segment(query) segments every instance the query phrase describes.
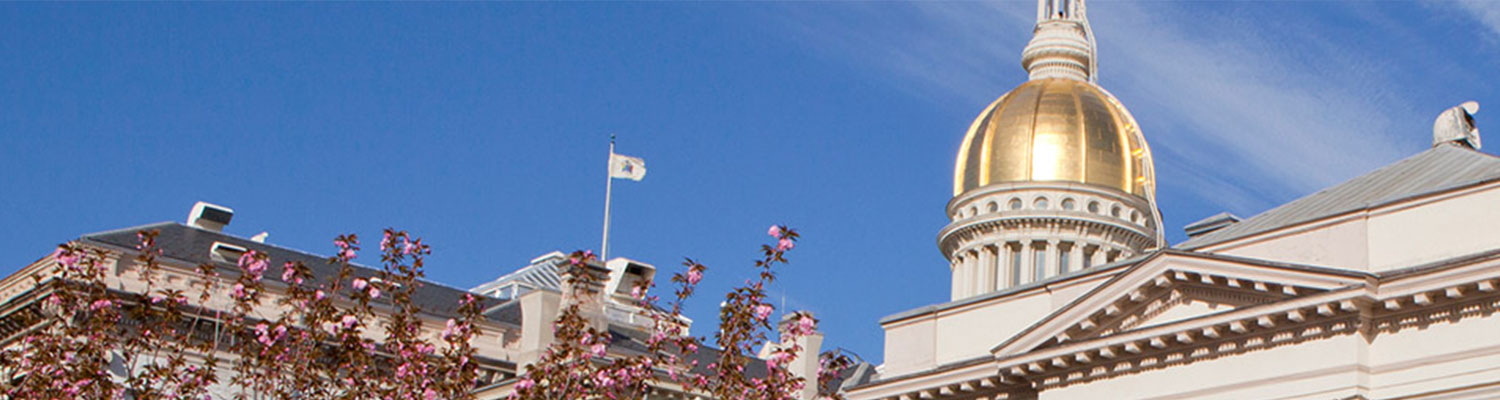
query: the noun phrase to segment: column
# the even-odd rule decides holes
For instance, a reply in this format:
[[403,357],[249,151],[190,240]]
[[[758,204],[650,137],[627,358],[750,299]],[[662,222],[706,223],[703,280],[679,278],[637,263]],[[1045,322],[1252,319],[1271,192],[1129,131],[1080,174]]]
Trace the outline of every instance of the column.
[[1062,250],[1060,245],[1061,241],[1057,239],[1049,239],[1048,244],[1046,260],[1047,264],[1046,269],[1048,278],[1060,275],[1061,256]]
[[969,263],[969,252],[966,250],[960,253],[958,267],[960,279],[959,284],[959,298],[964,298],[969,296],[972,292],[971,288],[972,282],[971,275],[971,271]]
[[1006,243],[1002,243],[995,246],[996,254],[996,269],[994,285],[997,289],[1003,289],[1010,286],[1010,275],[1011,268],[1010,263],[1012,258],[1011,254],[1012,250],[1010,246]]
[[965,271],[965,297],[971,297],[977,294],[977,281],[976,277],[978,268],[978,263],[976,254],[972,249],[965,253],[964,261]]
[[1033,264],[1035,260],[1034,251],[1031,240],[1023,240],[1020,247],[1022,267],[1020,279],[1017,280],[1017,286],[1030,282],[1034,280],[1034,268]]
[[979,271],[977,279],[979,287],[976,294],[983,294],[992,292],[996,290],[995,282],[996,282],[995,276],[997,271],[996,254],[995,246],[985,245],[979,248],[978,257],[978,269]]
[[1096,267],[1104,265],[1107,263],[1107,256],[1108,248],[1102,245],[1094,245],[1094,251],[1092,255],[1092,265]]
[[951,289],[950,300],[958,300],[961,296],[960,292],[962,283],[962,262],[960,256],[955,256],[951,261],[951,266],[950,270],[951,274]]
[[1083,248],[1083,243],[1079,242],[1074,242],[1069,250],[1071,253],[1069,258],[1070,262],[1068,269],[1071,271],[1079,271],[1083,270],[1083,259],[1084,255]]

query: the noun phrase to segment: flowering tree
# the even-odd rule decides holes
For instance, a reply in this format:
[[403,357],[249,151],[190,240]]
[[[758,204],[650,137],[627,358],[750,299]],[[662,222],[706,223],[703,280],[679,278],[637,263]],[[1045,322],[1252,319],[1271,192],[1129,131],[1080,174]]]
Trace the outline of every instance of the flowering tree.
[[[775,280],[774,265],[787,263],[785,254],[794,248],[799,233],[783,226],[771,226],[767,232],[775,243],[762,246],[763,257],[755,262],[757,277],[727,293],[721,311],[710,364],[698,365],[700,357],[691,357],[703,349],[704,339],[689,335],[681,319],[682,305],[693,293],[708,268],[688,258],[683,264],[687,270],[673,275],[670,281],[677,286],[669,306],[661,307],[657,296],[647,294],[652,282],[640,282],[631,293],[652,323],[644,354],[629,356],[608,352],[612,333],[590,325],[580,312],[590,296],[576,291],[589,287],[590,273],[569,273],[571,298],[554,325],[555,342],[516,384],[513,398],[527,400],[574,398],[640,399],[654,387],[680,387],[684,392],[706,394],[719,399],[800,399],[805,385],[816,384],[819,397],[841,398],[831,383],[852,363],[848,357],[831,352],[820,355],[817,382],[808,382],[787,368],[803,350],[797,340],[814,332],[818,321],[808,313],[791,313],[780,328],[779,340],[761,365],[751,365],[753,350],[765,344],[773,327],[769,318],[775,308],[766,299],[766,286]],[[580,269],[595,257],[590,251],[572,253],[567,268]]]
[[[112,288],[106,269],[107,253],[72,243],[61,245],[54,254],[56,272],[32,276],[44,297],[29,331],[0,353],[0,397],[18,399],[207,399],[215,393],[239,399],[466,399],[478,376],[470,340],[479,333],[474,323],[482,312],[476,298],[467,295],[435,344],[427,339],[410,296],[421,284],[423,261],[431,249],[403,231],[387,230],[380,243],[382,268],[373,279],[354,278],[351,263],[360,247],[357,237],[349,235],[337,238],[338,253],[328,261],[339,266],[338,276],[315,278],[306,264],[288,263],[281,266],[282,285],[272,288],[262,279],[271,269],[267,255],[250,250],[237,260],[240,273],[232,279],[219,276],[215,265],[197,267],[195,294],[163,283],[155,232],[140,231],[136,275],[144,290],[125,291]],[[386,295],[389,309],[378,313],[372,301]]]
[[[358,237],[346,234],[335,239],[336,254],[327,261],[338,268],[334,276],[315,277],[310,266],[291,261],[275,269],[267,255],[251,249],[237,259],[237,274],[222,277],[216,265],[197,266],[191,288],[166,283],[155,231],[141,231],[131,272],[137,285],[130,288],[110,276],[109,253],[75,243],[62,244],[53,254],[54,270],[33,276],[37,303],[25,330],[0,352],[0,398],[21,399],[440,399],[469,399],[479,376],[472,341],[478,334],[483,303],[468,294],[442,329],[426,329],[413,300],[430,248],[405,232],[387,229],[379,243],[381,269],[373,276],[357,274],[351,263],[361,249]],[[829,397],[838,398],[830,383],[851,361],[835,354],[823,354],[815,383],[788,370],[802,350],[797,340],[816,331],[817,320],[807,313],[792,313],[782,325],[776,346],[762,362],[750,355],[773,331],[765,288],[776,279],[772,266],[784,263],[799,234],[777,225],[768,231],[775,243],[762,246],[763,258],[756,262],[757,277],[727,294],[712,352],[703,354],[705,339],[690,336],[681,314],[684,301],[692,295],[708,268],[689,259],[685,271],[671,276],[676,288],[668,305],[648,293],[652,282],[638,282],[631,293],[651,322],[644,354],[624,357],[610,351],[611,332],[591,326],[575,298],[562,310],[555,324],[556,341],[515,385],[515,397],[525,399],[599,398],[636,398],[663,386],[725,399],[794,399],[811,383]],[[595,258],[590,252],[574,252],[568,267],[580,269]],[[585,287],[594,276],[573,273],[572,288]],[[264,279],[267,273],[279,273],[279,283]],[[710,355],[707,365],[697,365],[702,354]]]

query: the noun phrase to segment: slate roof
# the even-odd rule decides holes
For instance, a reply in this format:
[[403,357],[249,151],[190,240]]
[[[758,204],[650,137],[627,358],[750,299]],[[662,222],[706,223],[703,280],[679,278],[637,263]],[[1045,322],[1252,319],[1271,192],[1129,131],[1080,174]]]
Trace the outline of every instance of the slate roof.
[[[638,330],[609,327],[612,338],[611,345],[618,349],[627,350],[627,355],[644,354],[649,348],[647,344],[649,334]],[[698,362],[691,372],[697,374],[707,374],[713,372],[707,368],[709,364],[717,362],[722,350],[707,345],[699,347],[697,351],[689,354],[680,355],[684,363]],[[845,386],[846,381],[860,383],[869,380],[873,374],[873,365],[859,361],[845,369],[830,382],[832,387],[839,388]],[[766,361],[750,353],[744,371],[746,378],[765,378],[768,374]]]
[[1443,144],[1342,183],[1288,203],[1229,226],[1191,239],[1173,247],[1180,249],[1191,250],[1307,222],[1439,192],[1500,180],[1500,158],[1454,144]]
[[[311,269],[317,278],[336,276],[340,266],[328,262],[327,257],[250,240],[218,232],[191,227],[175,222],[163,222],[154,224],[83,235],[79,241],[86,243],[96,243],[133,250],[139,242],[136,233],[142,230],[158,230],[157,244],[164,257],[193,265],[210,264],[219,266],[221,275],[236,276],[239,272],[238,267],[232,263],[216,260],[211,255],[211,248],[216,241],[268,254],[273,273],[264,274],[267,280],[280,281],[280,266],[286,262],[301,262]],[[424,311],[444,318],[456,315],[460,300],[467,291],[423,280],[422,285],[413,293],[412,301]],[[493,320],[519,325],[519,313],[494,313],[486,315]],[[377,276],[378,270],[355,264],[353,276],[367,279]],[[500,304],[501,300],[478,296],[484,307],[488,308]],[[500,315],[514,320],[496,319]],[[365,257],[376,258],[372,253],[366,253]]]

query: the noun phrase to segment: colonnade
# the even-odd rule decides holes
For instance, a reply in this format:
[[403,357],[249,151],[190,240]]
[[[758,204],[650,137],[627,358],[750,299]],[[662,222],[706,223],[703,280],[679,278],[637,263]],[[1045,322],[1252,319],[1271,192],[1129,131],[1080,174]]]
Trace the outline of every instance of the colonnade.
[[1052,239],[1048,240],[1023,240],[984,245],[963,251],[955,257],[952,266],[952,299],[956,300],[1017,286],[1084,269],[1109,263],[1128,255],[1127,249],[1106,245]]

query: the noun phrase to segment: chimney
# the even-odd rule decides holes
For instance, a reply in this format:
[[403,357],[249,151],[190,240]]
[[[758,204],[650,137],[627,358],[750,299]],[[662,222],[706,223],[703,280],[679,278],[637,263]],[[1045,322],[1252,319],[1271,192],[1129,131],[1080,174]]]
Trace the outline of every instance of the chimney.
[[1184,227],[1186,234],[1191,238],[1198,237],[1230,226],[1240,221],[1240,218],[1227,212],[1222,212],[1192,223]]
[[553,325],[561,310],[561,297],[558,293],[548,290],[534,290],[519,296],[522,317],[520,346],[517,362],[522,369],[536,362],[546,350],[556,340]]
[[[812,400],[817,397],[819,388],[817,383],[820,364],[821,346],[824,339],[822,332],[815,331],[810,334],[796,339],[796,344],[802,349],[797,354],[797,358],[787,365],[787,370],[797,377],[803,378],[806,383],[799,398],[805,400]],[[778,325],[779,331],[785,332],[791,329],[790,324],[797,323],[798,316],[802,314],[812,317],[811,312],[805,312],[798,313],[785,313]],[[791,344],[780,344],[785,347]]]
[[215,232],[222,232],[223,228],[230,223],[233,216],[233,210],[227,207],[200,201],[194,204],[186,223],[189,226]]
[[566,262],[559,265],[559,276],[562,280],[561,291],[563,304],[578,304],[580,312],[580,316],[588,320],[591,326],[597,329],[603,330],[607,328],[608,320],[605,315],[604,292],[606,281],[609,277],[609,270],[604,267],[597,261],[593,261],[576,265]]

